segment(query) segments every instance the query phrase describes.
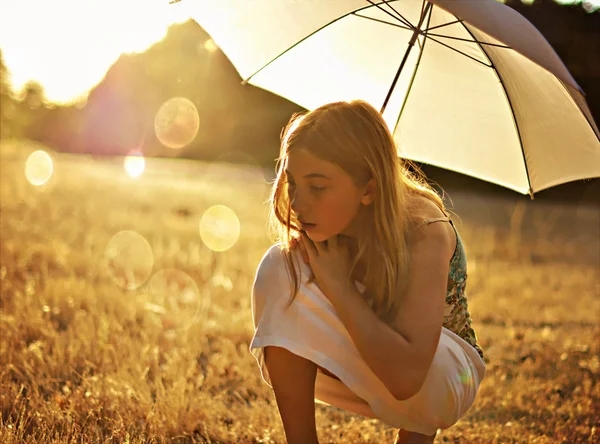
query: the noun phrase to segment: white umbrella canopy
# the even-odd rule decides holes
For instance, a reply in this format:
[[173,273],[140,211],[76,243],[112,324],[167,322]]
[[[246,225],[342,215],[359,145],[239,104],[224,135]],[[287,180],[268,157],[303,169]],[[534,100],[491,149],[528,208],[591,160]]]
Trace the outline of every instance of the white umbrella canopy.
[[397,142],[399,156],[479,178],[531,196],[544,189],[571,181],[600,176],[600,135],[581,90],[557,54],[537,29],[515,10],[493,0],[216,0],[188,0],[180,4],[207,32],[230,60],[244,81],[277,94],[309,110],[332,101],[362,99],[380,109]]

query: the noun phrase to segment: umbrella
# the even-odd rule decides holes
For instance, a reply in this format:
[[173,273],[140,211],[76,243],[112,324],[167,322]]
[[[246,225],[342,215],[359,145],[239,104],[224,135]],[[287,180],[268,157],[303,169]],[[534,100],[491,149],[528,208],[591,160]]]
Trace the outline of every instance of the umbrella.
[[469,175],[532,196],[535,192],[567,182],[600,176],[600,134],[586,103],[584,94],[554,50],[537,29],[514,9],[492,0],[187,0],[179,4],[207,32],[230,60],[244,81],[277,94],[309,110],[332,101],[362,99],[380,109],[396,140],[400,157]]

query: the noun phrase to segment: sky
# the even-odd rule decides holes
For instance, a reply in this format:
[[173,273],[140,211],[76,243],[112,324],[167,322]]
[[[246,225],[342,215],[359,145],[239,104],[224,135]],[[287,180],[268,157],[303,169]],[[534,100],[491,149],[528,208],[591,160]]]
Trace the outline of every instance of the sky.
[[28,80],[36,80],[44,87],[47,100],[59,104],[65,104],[86,96],[88,91],[101,81],[109,68],[122,53],[142,52],[165,36],[169,25],[185,21],[186,17],[177,5],[169,5],[168,0],[0,0],[0,45],[5,63],[10,73],[10,81],[14,91],[19,91]]
[[[169,25],[186,21],[184,10],[177,5],[170,5],[168,0],[0,0],[0,45],[6,65],[11,75],[10,80],[14,91],[19,91],[28,80],[35,80],[43,86],[48,101],[60,104],[75,102],[86,96],[88,91],[101,81],[106,72],[122,53],[142,52],[165,36]],[[590,5],[600,7],[600,0],[587,0]],[[568,4],[579,0],[554,0],[560,3]]]

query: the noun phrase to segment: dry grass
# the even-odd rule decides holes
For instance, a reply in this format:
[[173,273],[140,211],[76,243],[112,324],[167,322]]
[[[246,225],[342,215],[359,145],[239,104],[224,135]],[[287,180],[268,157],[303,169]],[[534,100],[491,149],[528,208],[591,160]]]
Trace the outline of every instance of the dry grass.
[[[119,162],[54,154],[55,169],[52,181],[38,188],[28,184],[23,173],[25,158],[36,146],[30,143],[5,140],[1,146],[0,212],[1,228],[0,442],[174,442],[261,443],[285,442],[273,394],[262,380],[255,361],[248,351],[252,330],[249,295],[256,266],[269,245],[262,202],[268,196],[262,175],[237,168],[176,161],[150,161],[146,174],[136,180],[127,177]],[[440,433],[435,442],[510,443],[600,442],[599,275],[596,259],[581,255],[598,238],[594,232],[584,247],[574,242],[557,243],[540,238],[519,239],[518,233],[469,225],[469,214],[464,213],[461,231],[470,258],[469,295],[475,326],[490,362],[477,402],[456,426]],[[383,423],[317,404],[317,421],[321,443],[392,443],[395,431]],[[216,254],[206,247],[199,234],[199,221],[206,208],[220,202],[235,210],[241,221],[240,239],[230,251]],[[186,304],[159,305],[146,284],[127,290],[126,283],[141,282],[151,265],[153,274],[162,269],[177,269],[193,279],[197,297]],[[154,254],[154,264],[145,265],[134,251],[129,259],[139,267],[132,276],[106,260],[106,247],[113,235],[123,230],[134,230],[146,239]]]

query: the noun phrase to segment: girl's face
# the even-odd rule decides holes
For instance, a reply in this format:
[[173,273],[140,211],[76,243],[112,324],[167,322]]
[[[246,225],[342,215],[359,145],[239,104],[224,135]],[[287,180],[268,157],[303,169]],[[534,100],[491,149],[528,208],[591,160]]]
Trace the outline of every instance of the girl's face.
[[304,223],[315,224],[304,228],[311,240],[321,242],[339,234],[354,237],[358,229],[356,222],[360,206],[372,203],[371,187],[366,186],[360,189],[356,187],[347,173],[335,164],[318,158],[304,149],[296,149],[289,154],[286,172],[288,185],[288,193],[292,210],[297,219]]

